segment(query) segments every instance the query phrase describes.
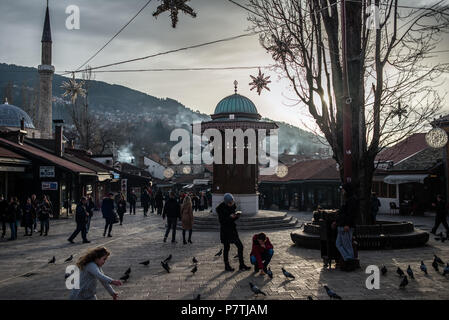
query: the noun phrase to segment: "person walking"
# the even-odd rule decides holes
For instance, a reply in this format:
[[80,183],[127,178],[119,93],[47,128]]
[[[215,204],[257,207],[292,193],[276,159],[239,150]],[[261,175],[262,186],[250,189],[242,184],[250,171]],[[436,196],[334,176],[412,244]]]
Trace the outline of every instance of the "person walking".
[[137,196],[134,191],[135,190],[131,190],[131,192],[129,196],[128,202],[129,202],[129,210],[130,215],[132,212],[135,216],[136,212],[136,208]]
[[172,229],[172,243],[176,243],[176,236],[177,218],[181,218],[180,213],[180,206],[178,202],[176,201],[174,192],[171,191],[169,194],[169,198],[164,207],[162,217],[164,221],[166,216],[167,218],[167,227],[163,241],[166,242],[168,236],[171,229]]
[[141,196],[141,201],[143,209],[144,215],[146,218],[149,207],[150,200],[150,196],[147,188],[145,188]]
[[90,241],[88,241],[86,236],[87,234],[86,230],[89,214],[87,210],[87,199],[86,197],[82,197],[80,203],[77,205],[76,209],[76,213],[75,217],[76,221],[76,228],[72,235],[68,238],[68,242],[72,243],[73,245],[75,237],[81,232],[83,243],[90,243]]
[[250,260],[254,267],[255,272],[258,272],[260,269],[260,275],[265,275],[267,272],[268,265],[270,262],[274,253],[273,245],[271,243],[268,237],[263,233],[260,233],[253,236],[252,243],[252,250],[250,256]]
[[154,213],[155,207],[155,196],[153,190],[150,190],[150,194],[149,192],[150,198],[150,203],[149,203],[151,207],[151,213]]
[[17,215],[17,205],[14,201],[14,197],[11,197],[7,209],[6,220],[9,225],[11,233],[11,237],[8,239],[9,241],[16,240],[17,238],[17,227],[16,223],[17,223],[16,219]]
[[381,207],[381,205],[380,201],[377,197],[377,193],[373,192],[371,198],[371,211],[374,225],[376,223],[377,215],[379,211],[379,207]]
[[34,217],[33,224],[34,232],[37,232],[38,213],[38,211],[39,203],[35,194],[32,194],[31,197],[31,203],[33,207],[34,211]]
[[123,223],[123,219],[124,215],[125,214],[127,209],[126,206],[126,201],[124,198],[123,194],[120,194],[120,199],[117,204],[117,213],[119,217],[120,225],[124,224]]
[[39,220],[41,223],[40,232],[40,236],[42,236],[44,232],[44,237],[45,236],[47,236],[49,231],[49,225],[50,217],[52,214],[52,205],[47,196],[45,195],[44,194],[42,203],[39,206]]
[[109,193],[108,197],[105,197],[102,202],[102,206],[101,208],[103,217],[105,220],[105,224],[103,236],[104,238],[106,235],[107,230],[108,232],[108,237],[112,237],[111,233],[113,225],[115,222],[114,201],[113,193]]
[[[34,205],[33,207],[31,198],[27,198],[27,201],[23,208],[23,211],[22,224],[25,230],[25,236],[32,236],[33,232],[33,228],[34,220],[36,215],[35,214]],[[30,233],[28,233],[28,228],[30,231]]]
[[201,211],[206,210],[207,210],[208,206],[208,201],[206,196],[204,192],[202,192],[200,196],[199,203],[200,201],[200,209]]
[[110,285],[121,286],[122,282],[118,280],[114,280],[103,273],[102,268],[110,254],[110,252],[104,247],[98,247],[100,248],[91,249],[79,258],[77,265],[80,271],[80,276],[79,289],[72,289],[70,297],[71,300],[97,300],[96,291],[97,281],[98,279],[115,301],[118,299],[118,295]]
[[238,250],[238,256],[240,265],[239,268],[240,271],[245,271],[250,269],[250,267],[246,266],[244,262],[243,253],[243,245],[239,238],[235,222],[240,216],[240,212],[236,212],[236,206],[232,194],[226,193],[224,196],[224,201],[219,204],[216,208],[216,211],[218,215],[220,226],[220,239],[224,247],[223,255],[225,267],[225,271],[234,271],[235,269],[230,266],[229,261],[229,252],[231,243],[235,244]]
[[163,207],[164,205],[163,200],[163,196],[161,190],[158,190],[155,197],[155,205],[157,212],[158,215],[161,215],[162,213]]
[[89,194],[87,200],[86,208],[88,215],[86,226],[86,234],[89,232],[91,221],[94,214],[95,206],[95,204],[91,195],[92,194]]
[[16,237],[17,239],[19,225],[20,226],[23,226],[22,220],[23,218],[23,211],[20,202],[17,197],[14,197],[15,208],[16,212],[16,219],[15,230]]
[[337,235],[336,246],[340,253],[344,261],[354,259],[354,252],[352,244],[353,238],[353,232],[355,225],[355,220],[357,213],[357,205],[356,200],[353,194],[352,186],[348,183],[345,183],[342,188],[344,203],[337,217],[336,223],[337,227],[338,234]]
[[183,201],[181,208],[181,217],[183,232],[183,244],[187,244],[185,236],[187,230],[189,233],[188,242],[192,244],[191,238],[192,236],[193,222],[194,218],[193,213],[192,202],[190,196],[186,196]]
[[447,213],[447,208],[446,203],[443,198],[439,193],[437,196],[436,203],[432,203],[432,205],[435,209],[436,213],[434,226],[431,231],[432,234],[436,234],[436,232],[440,224],[443,224],[446,230],[446,238],[448,238],[449,236],[449,226],[446,219]]
[[195,212],[198,211],[199,208],[198,199],[197,195],[194,192],[191,199],[192,199],[192,205],[193,209]]
[[5,237],[6,233],[7,215],[8,203],[6,199],[5,199],[3,195],[0,195],[0,221],[2,225],[2,234],[1,238],[3,239]]

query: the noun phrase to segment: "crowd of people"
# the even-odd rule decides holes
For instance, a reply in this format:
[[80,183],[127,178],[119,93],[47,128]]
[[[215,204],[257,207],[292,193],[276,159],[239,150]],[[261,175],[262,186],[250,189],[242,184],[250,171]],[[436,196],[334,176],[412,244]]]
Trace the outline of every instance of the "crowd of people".
[[[53,215],[53,207],[48,195],[43,195],[42,199],[38,199],[36,195],[34,194],[27,198],[25,202],[21,203],[17,197],[12,196],[8,199],[5,199],[3,195],[0,195],[0,221],[2,225],[2,238],[6,237],[7,226],[9,226],[10,232],[10,236],[9,241],[17,240],[20,227],[24,228],[25,233],[24,236],[31,236],[35,233],[39,232],[40,236],[47,236],[49,231],[50,223],[50,219]],[[40,230],[37,229],[39,221]]]

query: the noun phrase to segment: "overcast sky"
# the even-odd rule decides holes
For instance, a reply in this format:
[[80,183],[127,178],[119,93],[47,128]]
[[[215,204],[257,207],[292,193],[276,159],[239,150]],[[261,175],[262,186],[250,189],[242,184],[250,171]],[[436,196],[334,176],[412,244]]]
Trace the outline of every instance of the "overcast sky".
[[[233,93],[233,80],[239,81],[239,93],[248,97],[255,103],[260,114],[265,117],[303,127],[303,123],[311,120],[303,106],[290,107],[285,105],[292,103],[285,97],[291,97],[287,82],[279,81],[277,75],[268,70],[262,71],[271,76],[270,92],[264,90],[259,97],[254,90],[250,92],[250,74],[256,74],[257,70],[234,70],[230,71],[202,71],[96,74],[96,80],[123,85],[162,98],[169,97],[175,99],[189,107],[207,114],[212,114],[216,105],[223,97]],[[194,19],[180,12],[177,29],[172,29],[169,14],[164,12],[156,20],[152,15],[160,1],[153,0],[147,8],[104,50],[90,63],[91,67],[147,55],[181,47],[215,40],[245,33],[248,27],[247,12],[226,0],[193,0],[188,3],[199,15]],[[50,0],[50,8],[53,43],[53,64],[57,71],[72,70],[78,67],[108,41],[148,0]],[[0,0],[0,10],[2,17],[0,24],[0,62],[37,67],[40,63],[42,29],[45,11],[45,0]],[[265,66],[272,63],[271,56],[260,46],[257,35],[240,39],[127,64],[115,68],[171,68],[249,66]],[[77,5],[81,12],[81,30],[66,30],[65,21],[68,16],[64,11],[68,5]],[[426,5],[430,1],[404,0],[401,4]],[[448,61],[449,53],[440,59]]]

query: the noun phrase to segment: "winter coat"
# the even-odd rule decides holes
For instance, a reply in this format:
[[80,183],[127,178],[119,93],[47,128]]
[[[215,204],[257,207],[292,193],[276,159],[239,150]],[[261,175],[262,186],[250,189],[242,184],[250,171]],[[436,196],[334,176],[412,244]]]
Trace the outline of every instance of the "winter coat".
[[76,208],[76,217],[75,215],[76,223],[79,224],[86,224],[87,222],[88,214],[86,206],[87,204],[85,205],[81,203],[79,203]]
[[114,200],[111,199],[107,197],[103,199],[101,209],[103,217],[104,218],[107,220],[113,220],[115,219],[114,208]]
[[222,243],[233,243],[240,239],[239,238],[235,222],[239,217],[231,218],[231,214],[235,214],[236,210],[236,205],[229,206],[223,202],[217,206],[216,211],[217,212],[220,224],[220,239]]
[[94,208],[95,210],[95,205],[92,199],[88,199],[88,201],[86,205],[86,209],[89,215],[89,217],[92,217],[93,216]]
[[338,215],[337,216],[337,226],[341,227],[348,226],[352,228],[355,227],[355,224],[358,210],[357,205],[356,199],[353,197],[348,197],[350,198],[346,199]]
[[35,210],[32,204],[25,204],[23,209],[23,213],[22,222],[23,226],[30,226],[34,224],[35,212]]
[[137,201],[137,195],[133,193],[132,192],[129,196],[128,201],[131,204],[135,204]]
[[157,193],[155,197],[155,206],[158,208],[162,208],[163,206],[163,198],[162,193]]
[[10,223],[14,223],[18,220],[21,220],[22,215],[21,213],[21,209],[19,205],[17,203],[13,202],[14,203],[9,203],[8,208],[7,206],[6,222]]
[[50,202],[46,203],[47,202],[42,202],[39,206],[39,212],[38,217],[40,221],[44,221],[45,220],[50,219],[50,215],[52,214],[52,206]]
[[143,206],[148,206],[150,202],[150,197],[148,193],[144,191],[141,196],[142,207]]
[[164,219],[167,215],[168,218],[181,218],[180,211],[180,206],[176,199],[169,199],[165,204],[163,211],[163,217]]
[[118,203],[117,208],[117,212],[118,214],[122,214],[126,213],[126,201],[124,200],[120,200]]
[[252,247],[251,256],[255,256],[258,266],[259,269],[263,269],[264,265],[263,264],[262,255],[268,251],[268,250],[273,249],[273,246],[269,240],[267,236],[266,239],[265,244],[265,248],[261,246],[260,245],[257,239],[257,234],[253,236],[253,238],[252,243],[253,241]]
[[436,202],[436,208],[435,206],[436,215],[439,217],[446,217],[447,213],[447,209],[446,204],[444,200],[441,200]]
[[200,200],[199,203],[200,201],[200,205],[203,209],[207,209],[208,207],[208,200],[206,196],[201,196],[199,200]]
[[7,216],[8,204],[7,200],[2,200],[4,201],[0,201],[0,222],[7,222]]
[[185,230],[192,230],[193,226],[193,221],[194,219],[192,206],[186,206],[188,205],[181,207],[181,214],[182,228]]
[[371,209],[373,213],[377,213],[379,211],[379,207],[381,206],[380,200],[376,197],[372,197],[371,200]]

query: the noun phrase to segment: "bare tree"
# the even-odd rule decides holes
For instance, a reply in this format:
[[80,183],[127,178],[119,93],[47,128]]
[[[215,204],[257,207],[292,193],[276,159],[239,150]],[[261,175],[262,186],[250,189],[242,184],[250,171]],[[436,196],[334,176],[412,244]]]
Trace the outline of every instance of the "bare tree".
[[[252,12],[249,17],[253,30],[260,32],[260,44],[273,55],[277,69],[289,82],[297,100],[305,105],[333,151],[333,155],[340,168],[340,172],[343,182],[343,109],[347,103],[352,117],[352,182],[360,202],[359,223],[372,223],[369,203],[376,156],[382,149],[423,129],[442,107],[443,98],[436,89],[442,82],[440,76],[449,69],[448,64],[439,63],[429,66],[429,56],[449,29],[449,6],[442,6],[442,1],[424,8],[417,8],[399,5],[398,0],[283,0],[248,0]],[[345,3],[346,29],[346,58],[342,53],[342,32],[341,3]],[[346,80],[349,93],[343,89]],[[344,65],[349,77],[344,76]]]

